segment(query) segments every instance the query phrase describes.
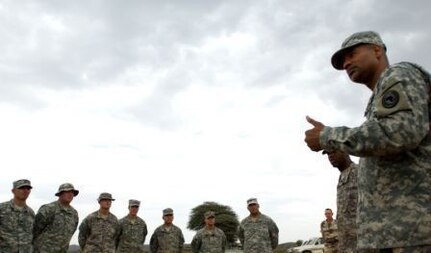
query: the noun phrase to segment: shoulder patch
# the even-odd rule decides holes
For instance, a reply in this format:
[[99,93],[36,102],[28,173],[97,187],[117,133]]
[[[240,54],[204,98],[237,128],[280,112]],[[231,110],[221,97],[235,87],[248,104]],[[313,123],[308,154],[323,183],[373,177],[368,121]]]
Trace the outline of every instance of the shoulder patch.
[[396,84],[389,89],[384,92],[377,100],[376,109],[375,113],[378,118],[385,117],[394,113],[407,110],[412,110],[412,107],[410,103],[408,98],[403,90],[402,86],[400,84]]
[[395,107],[398,103],[400,99],[400,95],[399,94],[396,90],[389,90],[383,94],[382,101],[382,106],[387,109]]

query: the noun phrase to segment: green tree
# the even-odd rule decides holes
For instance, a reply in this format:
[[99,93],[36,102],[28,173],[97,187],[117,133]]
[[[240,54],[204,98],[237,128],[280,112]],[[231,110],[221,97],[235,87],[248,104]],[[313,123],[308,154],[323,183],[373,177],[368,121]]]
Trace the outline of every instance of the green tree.
[[187,227],[188,229],[196,231],[200,229],[205,225],[204,218],[204,213],[208,211],[214,211],[216,216],[215,225],[222,230],[223,230],[230,245],[232,245],[236,242],[237,238],[236,233],[239,223],[237,214],[233,211],[231,207],[219,204],[215,202],[204,202],[204,203],[192,209],[190,214],[188,223]]

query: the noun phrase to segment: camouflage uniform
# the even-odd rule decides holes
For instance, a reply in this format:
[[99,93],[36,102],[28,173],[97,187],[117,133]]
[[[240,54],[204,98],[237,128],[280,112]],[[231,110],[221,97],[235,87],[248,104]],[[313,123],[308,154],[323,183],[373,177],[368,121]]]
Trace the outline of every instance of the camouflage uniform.
[[54,201],[54,202],[44,205],[39,209],[35,218],[34,233],[34,241],[35,253],[67,253],[70,241],[77,228],[79,219],[77,211],[72,206],[66,207],[62,206],[58,201]]
[[160,225],[154,232],[151,237],[150,242],[150,247],[151,253],[181,253],[183,246],[184,242],[184,238],[182,232],[180,228],[172,224],[168,229],[165,225]]
[[334,218],[330,224],[327,220],[322,221],[320,225],[320,229],[324,240],[324,252],[327,253],[337,253],[339,252],[338,247],[338,229],[337,222]]
[[6,202],[0,203],[0,252],[11,253],[32,253],[33,251],[32,241],[33,237],[33,233],[32,229],[33,227],[35,214],[33,210],[27,205],[22,208],[17,208],[12,200]]
[[278,246],[278,236],[279,230],[277,226],[273,220],[269,217],[263,214],[260,214],[255,221],[249,216],[242,220],[239,227],[238,236],[243,247],[244,253],[272,253],[274,249]]
[[337,187],[337,214],[336,221],[337,219],[338,237],[338,247],[341,253],[352,253],[356,252],[357,242],[356,216],[358,192],[357,191],[357,174],[358,166],[352,162],[349,167],[344,170],[340,173],[339,179]]
[[147,233],[147,226],[144,220],[139,217],[133,219],[128,216],[123,217],[125,218],[120,219],[119,224],[120,222],[120,234],[118,238],[119,242],[117,248],[117,253],[129,253],[131,252],[136,253],[140,253],[144,252],[144,244]]
[[226,237],[224,233],[220,228],[214,227],[215,228],[210,230],[206,228],[199,229],[196,234],[193,238],[191,243],[192,253],[224,253],[225,251],[227,241]]
[[[430,117],[430,77],[421,67],[408,63],[400,63],[388,67],[381,75],[370,98],[365,114],[367,120],[357,128],[337,127],[324,127],[320,137],[320,143],[322,148],[329,151],[339,149],[347,153],[361,157],[358,172],[358,248],[406,248],[410,246],[431,245],[431,138],[429,125]],[[373,36],[369,34],[364,36]]]
[[107,217],[102,217],[98,210],[89,215],[84,219],[79,227],[79,234],[78,238],[79,244],[83,253],[114,253],[115,251],[116,242],[119,229],[119,224],[117,219],[115,215],[109,213]]
[[377,253],[379,250],[367,249],[357,249],[357,226],[356,221],[358,192],[357,191],[357,179],[358,165],[351,163],[348,168],[341,172],[337,187],[337,216],[338,240],[338,248],[341,253]]

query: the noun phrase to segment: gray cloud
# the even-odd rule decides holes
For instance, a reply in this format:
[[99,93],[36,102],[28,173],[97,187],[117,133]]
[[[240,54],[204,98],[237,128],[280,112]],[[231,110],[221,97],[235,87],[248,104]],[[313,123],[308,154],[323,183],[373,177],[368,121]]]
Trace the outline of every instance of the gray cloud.
[[[365,86],[350,82],[345,73],[332,69],[329,59],[345,37],[359,30],[377,30],[387,44],[391,62],[406,60],[417,62],[431,70],[430,35],[426,26],[431,21],[428,12],[431,3],[419,0],[405,1],[374,0],[284,1],[200,1],[149,1],[131,0],[49,1],[7,1],[0,4],[0,108],[4,119],[1,152],[5,154],[0,165],[11,170],[2,177],[7,186],[20,175],[34,179],[35,187],[32,197],[37,205],[54,200],[53,194],[59,183],[51,180],[71,181],[82,191],[76,201],[82,216],[97,207],[96,197],[100,191],[112,191],[118,199],[114,212],[125,213],[127,200],[132,193],[146,202],[145,217],[154,226],[160,221],[160,210],[166,205],[172,205],[184,218],[193,204],[213,200],[228,204],[246,215],[244,200],[254,195],[268,202],[264,206],[270,215],[277,214],[280,227],[295,227],[295,231],[281,229],[282,241],[298,239],[316,230],[320,217],[316,217],[316,207],[335,205],[335,188],[338,172],[329,167],[324,156],[310,154],[303,143],[303,128],[308,127],[301,113],[321,111],[316,105],[326,104],[330,123],[349,124],[360,121],[370,92]],[[217,172],[211,185],[216,190],[220,180],[226,184],[226,192],[197,192],[196,188],[208,187],[207,182],[197,182],[191,174],[200,175],[206,168]],[[163,182],[172,187],[154,197],[158,182]],[[317,197],[313,189],[317,184],[322,190]],[[217,174],[223,172],[233,175],[228,179]],[[307,224],[295,224],[303,219]],[[27,126],[18,121],[35,124]],[[192,95],[204,98],[193,100]],[[244,177],[246,170],[247,180],[237,180]],[[286,219],[286,212],[294,214]]]

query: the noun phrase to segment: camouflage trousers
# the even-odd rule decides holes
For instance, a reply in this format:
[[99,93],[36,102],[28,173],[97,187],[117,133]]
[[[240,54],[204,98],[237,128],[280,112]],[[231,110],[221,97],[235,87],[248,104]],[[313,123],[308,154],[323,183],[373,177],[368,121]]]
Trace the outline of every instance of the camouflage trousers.
[[381,248],[380,253],[430,253],[431,251],[431,245],[427,245],[423,246],[416,246],[410,247],[396,248],[382,249]]

